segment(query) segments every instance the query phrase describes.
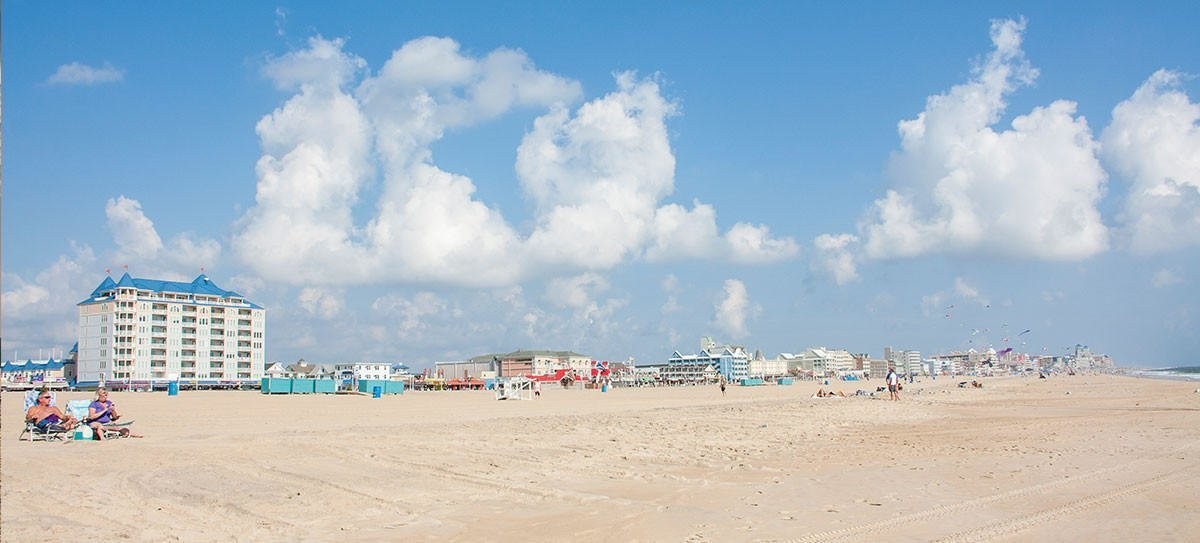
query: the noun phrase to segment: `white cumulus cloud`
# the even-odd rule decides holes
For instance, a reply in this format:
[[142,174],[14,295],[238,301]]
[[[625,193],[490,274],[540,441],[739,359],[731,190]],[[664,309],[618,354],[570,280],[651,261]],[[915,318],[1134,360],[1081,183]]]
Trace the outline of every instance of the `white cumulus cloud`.
[[749,336],[748,321],[761,313],[761,307],[750,300],[745,284],[741,281],[736,279],[728,279],[724,282],[722,295],[714,305],[714,322],[721,330],[737,340]]
[[1153,253],[1200,245],[1200,103],[1193,103],[1180,88],[1183,75],[1176,72],[1159,70],[1148,78],[1131,97],[1114,107],[1112,121],[1102,135],[1103,154],[1119,174],[1127,177],[1131,183],[1123,214],[1123,224],[1132,250],[1141,253]]
[[331,319],[339,315],[345,308],[344,293],[337,289],[325,289],[314,287],[307,287],[300,290],[297,296],[299,307],[309,314],[325,319]]
[[53,74],[47,79],[47,83],[58,85],[77,85],[88,86],[122,81],[124,77],[124,71],[116,68],[108,62],[99,68],[77,62],[73,62],[59,66]]
[[138,277],[154,277],[168,279],[192,279],[187,275],[199,273],[201,268],[218,264],[222,250],[220,243],[215,240],[199,238],[189,233],[178,234],[164,243],[151,219],[146,216],[139,201],[123,196],[108,200],[105,208],[107,224],[116,245],[116,250],[110,259],[113,263],[136,270]]
[[859,242],[859,238],[851,234],[823,234],[816,237],[813,242],[816,252],[811,263],[813,269],[831,277],[839,285],[843,285],[859,279],[857,268],[855,252],[850,249]]
[[[281,89],[295,93],[256,126],[264,152],[259,162],[256,201],[236,225],[232,246],[240,258],[266,279],[298,284],[430,283],[488,287],[511,285],[532,277],[567,271],[605,271],[634,258],[723,258],[750,264],[788,258],[797,252],[793,240],[773,238],[766,226],[739,223],[719,237],[712,208],[697,202],[692,210],[658,203],[674,190],[675,161],[665,124],[677,107],[663,96],[655,79],[617,74],[615,91],[572,108],[582,94],[579,82],[538,69],[522,50],[499,48],[480,57],[465,53],[456,41],[438,36],[415,39],[397,49],[375,75],[361,58],[344,51],[344,41],[312,38],[306,48],[271,60],[263,72]],[[495,118],[518,107],[543,110],[517,148],[515,168],[522,190],[535,209],[526,234],[519,233],[496,208],[477,198],[475,180],[440,168],[434,161],[432,147],[451,129],[463,129]],[[351,210],[373,208],[375,214],[363,222]],[[379,194],[375,202],[359,202],[365,193]]]
[[898,185],[875,203],[863,225],[866,255],[877,258],[908,257],[937,252],[973,252],[1048,260],[1075,260],[1090,257],[1108,248],[1108,231],[1096,206],[1104,191],[1106,176],[1096,157],[1097,146],[1084,117],[1076,116],[1076,104],[1062,99],[1014,118],[1010,129],[993,129],[1007,108],[1006,96],[1036,79],[1037,71],[1027,61],[1021,47],[1025,21],[1007,20],[993,22],[990,35],[995,48],[974,71],[973,79],[927,99],[926,108],[916,118],[900,122],[901,149],[893,155],[889,168]]

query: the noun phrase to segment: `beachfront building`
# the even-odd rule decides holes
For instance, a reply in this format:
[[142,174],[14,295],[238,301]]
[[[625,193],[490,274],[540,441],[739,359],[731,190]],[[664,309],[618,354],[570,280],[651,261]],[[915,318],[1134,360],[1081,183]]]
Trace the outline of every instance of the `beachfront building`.
[[350,362],[346,363],[338,363],[333,365],[333,372],[339,379],[346,380],[390,380],[393,373],[391,364],[382,362]]
[[871,379],[878,379],[886,377],[890,364],[888,360],[881,358],[874,358],[867,360],[864,364],[864,369],[868,374]]
[[1071,369],[1078,370],[1107,369],[1113,368],[1114,364],[1111,358],[1107,355],[1093,353],[1087,345],[1076,344],[1073,353],[1069,358],[1068,364]]
[[817,376],[840,375],[852,372],[855,366],[854,356],[845,350],[829,349],[822,347],[808,349],[794,358],[798,373],[807,373]]
[[920,352],[915,350],[895,350],[889,346],[884,348],[884,353],[883,358],[899,373],[907,375],[916,375],[924,373],[925,369]]
[[940,372],[944,374],[976,374],[988,358],[987,353],[980,353],[972,349],[965,352],[957,351],[935,355],[932,357],[936,362]]
[[563,370],[573,372],[578,375],[590,375],[591,370],[595,363],[590,357],[570,351],[532,350],[519,350],[498,356],[500,364],[500,376],[509,377],[521,375],[534,376],[551,375]]
[[755,356],[749,361],[748,370],[748,375],[752,377],[769,378],[781,377],[788,375],[788,364],[786,359],[779,357],[767,360],[761,351],[756,351]]
[[451,361],[435,362],[433,375],[446,378],[490,378],[498,376],[507,377],[525,376],[530,377],[572,373],[580,377],[589,375],[596,362],[588,356],[570,351],[536,350],[518,350],[504,354],[487,354],[476,356],[464,361]]
[[67,366],[65,361],[48,358],[39,360],[28,359],[24,361],[5,361],[0,367],[0,373],[4,390],[22,390],[39,387],[44,385],[53,388],[67,387],[68,382],[66,371]]
[[743,378],[749,377],[749,365],[750,359],[742,345],[719,345],[709,337],[702,337],[701,342],[701,349],[699,353],[685,355],[676,350],[667,361],[667,368],[670,375],[686,374],[692,377],[705,374],[705,366],[711,366],[718,376],[728,381],[738,381]]
[[466,379],[475,378],[489,379],[496,376],[499,366],[499,354],[486,354],[473,357],[463,361],[440,361],[434,363],[434,376],[439,377],[462,378]]
[[235,292],[222,289],[203,274],[188,282],[133,278],[126,272],[118,282],[107,276],[86,299],[78,304],[78,385],[91,386],[108,381],[151,383],[179,379],[201,384],[232,383],[256,383],[262,378],[264,369],[265,309]]

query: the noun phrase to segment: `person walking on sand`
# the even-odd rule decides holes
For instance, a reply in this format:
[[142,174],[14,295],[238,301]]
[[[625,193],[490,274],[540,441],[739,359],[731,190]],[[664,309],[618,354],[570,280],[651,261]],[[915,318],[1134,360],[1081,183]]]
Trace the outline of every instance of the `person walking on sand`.
[[895,371],[894,367],[889,367],[889,369],[886,377],[886,381],[891,401],[899,401],[899,390],[900,380],[899,376]]
[[724,379],[721,379],[719,383],[719,387],[723,397],[727,396],[726,395],[726,383]]

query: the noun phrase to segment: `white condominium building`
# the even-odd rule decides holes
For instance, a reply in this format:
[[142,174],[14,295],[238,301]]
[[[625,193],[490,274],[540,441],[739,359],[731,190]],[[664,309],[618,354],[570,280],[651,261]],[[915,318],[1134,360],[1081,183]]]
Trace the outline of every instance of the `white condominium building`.
[[78,383],[85,386],[107,381],[160,381],[177,379],[201,382],[256,381],[262,378],[264,369],[265,309],[247,300],[238,293],[219,288],[204,274],[189,283],[135,278],[125,273],[118,282],[108,277],[79,305],[78,338]]

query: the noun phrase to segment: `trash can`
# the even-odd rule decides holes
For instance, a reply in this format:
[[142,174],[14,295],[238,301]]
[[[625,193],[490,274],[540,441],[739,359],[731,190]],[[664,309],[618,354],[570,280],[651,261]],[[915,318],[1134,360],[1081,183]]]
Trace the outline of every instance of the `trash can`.
[[608,389],[608,384],[603,384],[601,387],[601,391],[602,393],[606,393]]
[[372,387],[372,398],[381,398],[382,394],[382,386],[377,385]]
[[170,381],[168,384],[168,389],[167,391],[169,396],[177,396],[179,391],[179,385],[178,381]]

